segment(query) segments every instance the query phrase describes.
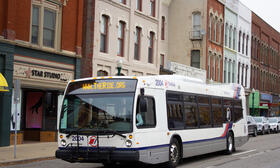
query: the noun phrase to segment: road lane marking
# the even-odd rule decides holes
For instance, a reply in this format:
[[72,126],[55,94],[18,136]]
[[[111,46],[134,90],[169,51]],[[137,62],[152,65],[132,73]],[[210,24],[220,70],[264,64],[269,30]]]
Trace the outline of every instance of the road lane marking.
[[233,154],[233,156],[236,156],[244,154],[249,153],[256,151],[256,149],[252,149],[254,150],[245,151],[240,153]]
[[260,155],[266,153],[263,151],[261,152],[260,152],[250,155],[244,157],[240,157],[240,159],[246,159]]

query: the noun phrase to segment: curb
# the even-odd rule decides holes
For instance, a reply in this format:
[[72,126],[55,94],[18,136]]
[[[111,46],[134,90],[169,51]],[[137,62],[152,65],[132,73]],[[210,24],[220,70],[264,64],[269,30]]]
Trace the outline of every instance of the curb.
[[22,164],[30,163],[35,162],[46,160],[53,160],[57,158],[54,156],[50,156],[52,157],[44,157],[38,158],[26,159],[14,161],[3,162],[1,163],[0,161],[0,167],[13,165]]

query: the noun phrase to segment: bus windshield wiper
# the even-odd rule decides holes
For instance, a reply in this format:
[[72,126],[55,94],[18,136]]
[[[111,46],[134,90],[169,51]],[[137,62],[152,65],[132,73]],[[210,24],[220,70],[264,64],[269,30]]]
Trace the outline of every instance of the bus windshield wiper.
[[97,131],[98,133],[99,134],[103,134],[101,133],[108,134],[113,134],[113,136],[117,135],[121,137],[126,138],[126,136],[122,134],[117,131],[113,130],[101,130]]

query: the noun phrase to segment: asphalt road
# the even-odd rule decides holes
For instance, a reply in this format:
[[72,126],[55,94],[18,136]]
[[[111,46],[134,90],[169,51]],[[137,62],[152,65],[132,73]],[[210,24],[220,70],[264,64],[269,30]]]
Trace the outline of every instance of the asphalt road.
[[[237,148],[236,152],[231,155],[225,155],[221,152],[213,153],[205,155],[183,159],[182,163],[177,168],[280,168],[280,133],[278,134],[262,135],[255,137],[250,137],[250,140],[243,147]],[[60,160],[57,159],[53,160],[49,160],[18,165],[9,166],[6,168],[22,168],[26,167],[31,168],[86,168],[103,168],[102,164],[76,163],[70,163]],[[143,168],[141,167],[149,168],[153,168],[166,167],[163,165],[145,165],[133,164],[135,165],[119,166],[122,167],[126,167]]]

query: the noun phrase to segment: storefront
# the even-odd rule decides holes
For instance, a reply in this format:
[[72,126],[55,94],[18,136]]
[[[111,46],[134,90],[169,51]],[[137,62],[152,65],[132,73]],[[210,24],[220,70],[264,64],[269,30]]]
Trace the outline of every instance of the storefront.
[[253,116],[259,116],[260,114],[260,95],[259,91],[254,91],[256,92],[251,92],[249,96],[249,103],[250,115]]
[[21,89],[20,93],[21,101],[18,108],[20,115],[17,115],[19,123],[15,126],[14,120],[16,115],[12,115],[15,107],[12,106],[12,113],[11,130],[13,130],[17,127],[19,134],[21,140],[26,142],[29,141],[39,141],[43,142],[56,141],[57,135],[57,123],[58,111],[60,111],[60,107],[62,100],[64,90],[66,85],[69,80],[73,80],[75,75],[75,65],[62,62],[57,62],[40,58],[36,58],[20,55],[14,55],[14,71],[13,75],[14,79],[20,79],[21,83]]
[[[80,58],[72,56],[43,51],[0,43],[0,72],[6,77],[8,86],[2,87],[0,85],[0,89],[8,89],[10,92],[0,92],[0,142],[0,146],[7,146],[14,143],[14,130],[17,129],[18,133],[17,143],[26,143],[30,141],[38,141],[43,142],[56,141],[57,137],[57,119],[61,104],[64,90],[69,80],[72,80],[80,77]],[[19,97],[20,95],[19,103],[15,106],[13,95],[14,91],[12,82],[19,78],[21,84]],[[18,115],[15,114],[16,108],[17,108]],[[15,122],[17,116],[17,125]]]

